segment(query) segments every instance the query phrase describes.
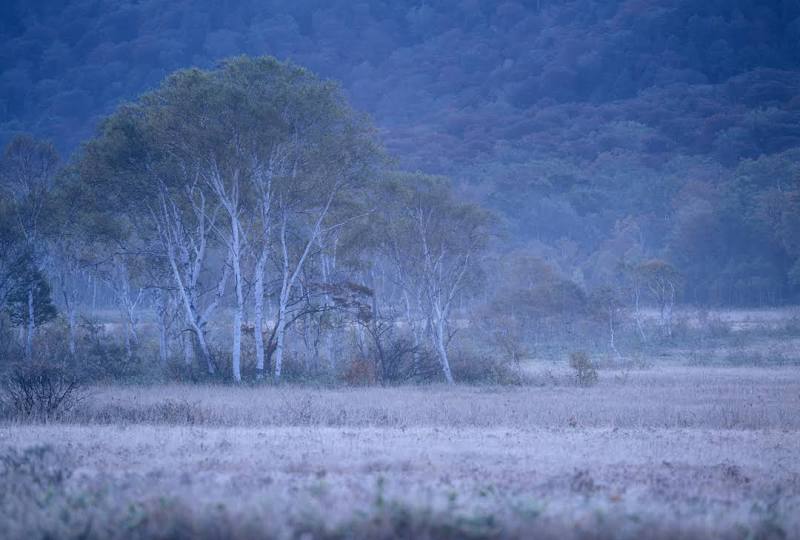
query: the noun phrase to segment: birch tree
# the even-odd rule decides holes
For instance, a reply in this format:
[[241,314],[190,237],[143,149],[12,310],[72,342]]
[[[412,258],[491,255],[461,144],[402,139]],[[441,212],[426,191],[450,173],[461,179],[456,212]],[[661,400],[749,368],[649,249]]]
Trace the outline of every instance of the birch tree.
[[[252,286],[253,310],[256,320],[256,373],[263,373],[269,352],[275,349],[275,378],[279,380],[287,327],[291,322],[290,311],[298,282],[321,234],[349,221],[340,210],[350,188],[366,181],[378,154],[369,125],[349,109],[337,87],[300,68],[267,57],[252,59],[242,57],[225,61],[212,71],[193,69],[175,72],[155,91],[120,109],[105,122],[101,135],[87,145],[82,162],[89,176],[117,186],[109,204],[116,205],[152,244],[171,270],[173,285],[210,372],[214,363],[204,330],[215,307],[225,299],[229,275],[233,282],[231,351],[233,380],[241,381],[242,330],[247,289]],[[263,343],[264,301],[273,293],[277,301],[277,316],[271,334],[275,345]],[[217,284],[207,288],[209,300],[205,308],[199,306],[202,282]],[[215,270],[210,259],[226,262]],[[339,224],[330,219],[336,213]]]
[[[456,200],[445,179],[421,175],[398,175],[388,186],[388,199],[393,201],[394,210],[386,225],[386,249],[394,261],[406,308],[410,313],[412,303],[416,303],[427,334],[438,357],[444,378],[449,383],[455,382],[450,368],[448,347],[455,330],[452,317],[456,303],[474,277],[488,237],[489,216],[478,207]],[[420,321],[409,316],[410,325],[419,327]]]
[[659,317],[661,325],[667,337],[672,337],[672,315],[680,278],[679,273],[670,263],[659,259],[653,259],[644,262],[639,266],[638,270],[645,284],[655,300],[659,309]]
[[228,280],[227,263],[220,270],[211,263],[217,247],[213,242],[213,231],[219,216],[219,207],[209,196],[195,167],[177,158],[172,148],[175,144],[174,134],[162,126],[169,118],[161,105],[138,103],[124,106],[103,122],[99,135],[85,145],[75,165],[75,180],[70,193],[73,200],[81,200],[94,217],[83,224],[87,237],[95,236],[100,229],[103,242],[112,244],[111,251],[133,257],[147,257],[150,264],[160,261],[167,271],[155,274],[169,277],[169,283],[152,283],[148,285],[171,288],[175,290],[187,329],[191,334],[209,374],[216,373],[215,360],[207,338],[207,324],[223,297]]

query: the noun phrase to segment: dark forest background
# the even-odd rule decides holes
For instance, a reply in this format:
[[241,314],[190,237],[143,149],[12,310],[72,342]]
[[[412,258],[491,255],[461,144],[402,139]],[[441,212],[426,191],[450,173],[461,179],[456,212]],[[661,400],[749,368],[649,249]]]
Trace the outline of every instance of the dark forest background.
[[627,263],[655,258],[667,259],[682,274],[682,301],[718,305],[777,304],[800,300],[800,2],[793,0],[644,0],[510,1],[476,0],[410,1],[294,0],[290,1],[148,0],[3,0],[0,11],[0,147],[19,131],[53,140],[65,159],[95,131],[97,122],[119,104],[157,86],[170,71],[187,66],[211,67],[223,57],[268,54],[300,64],[339,82],[356,108],[373,115],[383,140],[403,168],[451,176],[463,192],[498,212],[505,229],[501,241],[510,248],[545,261],[553,270],[582,287],[607,281]]

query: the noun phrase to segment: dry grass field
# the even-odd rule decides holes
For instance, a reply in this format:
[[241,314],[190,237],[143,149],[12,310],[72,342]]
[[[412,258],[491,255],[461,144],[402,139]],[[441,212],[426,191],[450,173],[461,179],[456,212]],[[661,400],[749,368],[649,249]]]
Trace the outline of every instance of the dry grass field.
[[0,538],[705,538],[800,538],[800,368],[653,367],[643,370],[602,370],[598,385],[585,389],[570,383],[567,373],[545,367],[535,370],[534,384],[518,387],[444,386],[344,389],[293,387],[160,386],[95,387],[87,400],[60,423],[0,425]]

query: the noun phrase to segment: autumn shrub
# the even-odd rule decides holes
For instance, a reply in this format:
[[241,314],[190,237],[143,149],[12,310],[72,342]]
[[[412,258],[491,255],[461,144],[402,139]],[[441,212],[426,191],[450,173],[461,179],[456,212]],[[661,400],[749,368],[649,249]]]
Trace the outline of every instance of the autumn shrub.
[[450,367],[455,382],[471,384],[499,384],[503,385],[522,384],[525,380],[517,363],[506,358],[471,350],[457,350],[450,356]]
[[86,397],[86,392],[78,374],[64,362],[55,362],[38,359],[19,360],[5,370],[0,381],[0,401],[4,415],[16,419],[49,420],[58,418],[69,412]]
[[570,354],[569,363],[570,367],[574,370],[577,383],[581,386],[586,387],[592,386],[598,382],[598,375],[596,367],[589,357],[588,354],[582,351],[577,351]]
[[375,363],[372,359],[362,356],[358,356],[349,362],[342,375],[342,379],[348,386],[364,386],[376,384],[378,380],[375,367]]

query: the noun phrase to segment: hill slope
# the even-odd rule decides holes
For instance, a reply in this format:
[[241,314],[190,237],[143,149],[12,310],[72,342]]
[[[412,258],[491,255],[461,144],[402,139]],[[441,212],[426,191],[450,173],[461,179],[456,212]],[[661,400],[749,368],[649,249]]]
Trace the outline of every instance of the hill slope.
[[356,106],[374,116],[387,145],[405,167],[454,176],[471,193],[505,216],[512,243],[537,253],[572,278],[589,284],[606,280],[622,258],[667,257],[683,271],[688,299],[734,303],[787,301],[800,293],[800,176],[797,163],[800,141],[800,1],[658,0],[411,1],[289,0],[225,2],[182,0],[166,3],[155,0],[66,0],[58,10],[45,0],[9,0],[0,7],[0,140],[19,130],[52,138],[66,154],[91,133],[98,119],[118,103],[156,85],[169,71],[190,65],[206,66],[234,54],[267,54],[290,59],[341,82]]

